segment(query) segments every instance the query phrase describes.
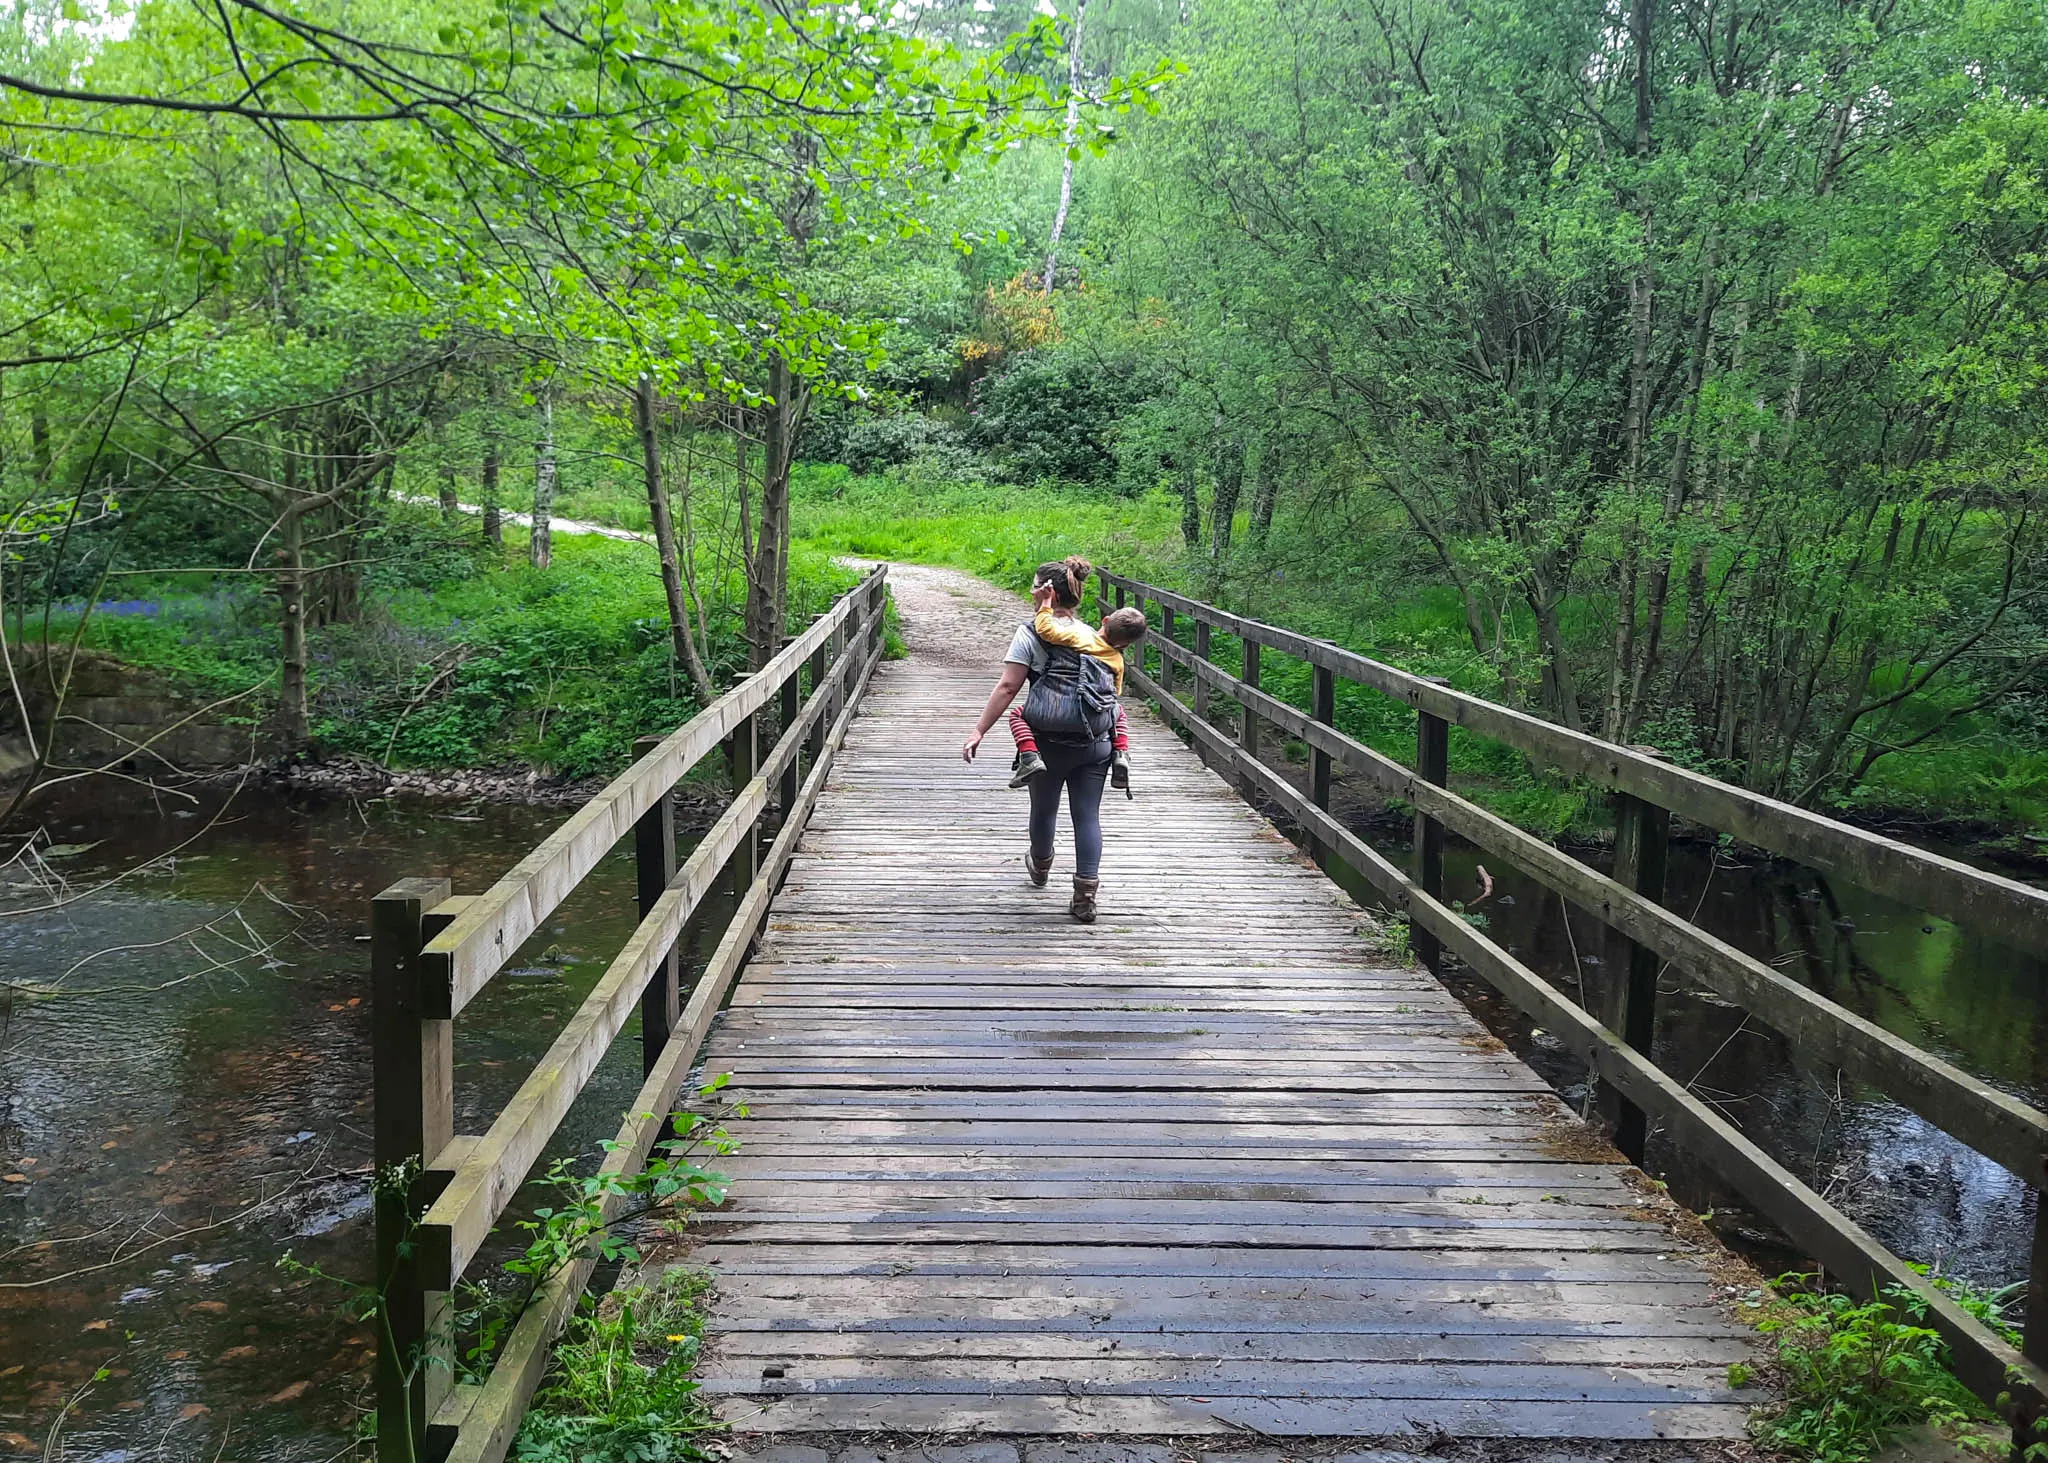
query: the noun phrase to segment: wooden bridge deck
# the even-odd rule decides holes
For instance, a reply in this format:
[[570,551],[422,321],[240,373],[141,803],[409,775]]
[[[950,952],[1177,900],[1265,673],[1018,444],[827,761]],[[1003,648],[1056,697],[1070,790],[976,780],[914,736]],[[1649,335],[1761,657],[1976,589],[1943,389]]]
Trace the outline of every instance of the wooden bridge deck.
[[[1138,801],[1110,795],[1101,921],[1079,928],[1065,916],[1068,846],[1046,891],[1022,877],[1024,794],[1007,790],[1004,729],[976,768],[960,763],[957,742],[991,683],[995,649],[973,669],[927,660],[928,624],[910,660],[882,667],[772,912],[769,930],[710,1041],[705,1063],[749,1103],[729,1207],[706,1219],[692,1260],[717,1274],[703,1380],[740,1430],[1375,1436],[1414,1432],[1584,1438],[1739,1437],[1748,1406],[1725,1377],[1754,1344],[1719,1304],[1710,1275],[1613,1162],[1582,1161],[1591,1146],[1540,1078],[1512,1057],[1425,971],[1391,968],[1358,936],[1358,909],[1155,722],[1137,715]],[[946,603],[929,582],[898,577],[898,598],[943,617]]]

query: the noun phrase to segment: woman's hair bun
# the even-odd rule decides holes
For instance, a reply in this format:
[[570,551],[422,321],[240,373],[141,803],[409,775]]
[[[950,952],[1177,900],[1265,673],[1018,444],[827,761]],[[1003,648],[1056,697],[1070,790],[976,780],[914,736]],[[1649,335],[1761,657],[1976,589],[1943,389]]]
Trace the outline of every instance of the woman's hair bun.
[[1086,580],[1093,571],[1093,567],[1085,557],[1076,554],[1070,556],[1064,561],[1070,577],[1072,592],[1078,600]]

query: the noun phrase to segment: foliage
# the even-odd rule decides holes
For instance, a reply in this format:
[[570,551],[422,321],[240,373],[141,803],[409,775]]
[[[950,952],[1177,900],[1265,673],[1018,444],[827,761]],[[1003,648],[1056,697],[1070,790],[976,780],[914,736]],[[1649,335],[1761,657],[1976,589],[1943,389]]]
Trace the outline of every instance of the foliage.
[[[1821,1463],[1863,1463],[1894,1437],[1913,1427],[1931,1425],[1967,1449],[1990,1456],[2005,1452],[2010,1436],[1989,1427],[1996,1415],[1955,1377],[1939,1333],[1924,1324],[1925,1302],[1914,1292],[1895,1287],[1878,1300],[1863,1305],[1842,1294],[1816,1289],[1817,1276],[1789,1275],[1774,1283],[1777,1295],[1758,1326],[1776,1339],[1776,1357],[1784,1382],[1784,1404],[1759,1420],[1758,1435],[1770,1447]],[[2005,1292],[1983,1292],[1949,1276],[1933,1282],[1967,1309],[2013,1337],[2004,1317]]]
[[711,1285],[704,1272],[670,1268],[654,1285],[609,1296],[580,1312],[555,1350],[550,1374],[521,1425],[510,1456],[522,1463],[663,1463],[709,1456],[694,1440],[718,1425],[692,1377],[703,1334],[702,1302]]
[[998,374],[983,380],[969,431],[970,442],[993,457],[1010,480],[1026,484],[1049,480],[1090,485],[1106,484],[1116,472],[1115,437],[1121,421],[1156,389],[1151,371],[1136,361],[1098,361],[1074,352],[1036,352],[1019,357]]

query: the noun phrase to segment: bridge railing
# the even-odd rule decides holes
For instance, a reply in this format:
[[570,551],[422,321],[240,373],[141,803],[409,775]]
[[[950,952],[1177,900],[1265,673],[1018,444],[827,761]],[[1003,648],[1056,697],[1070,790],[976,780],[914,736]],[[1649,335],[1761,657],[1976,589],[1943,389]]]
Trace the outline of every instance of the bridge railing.
[[[2033,952],[2048,951],[2048,893],[1672,765],[1652,749],[1625,747],[1569,730],[1333,645],[1110,572],[1101,585],[1156,615],[1149,656],[1132,657],[1126,673],[1246,795],[1264,797],[1316,844],[1319,856],[1351,867],[1410,920],[1412,948],[1433,970],[1447,950],[1586,1061],[1607,1089],[1618,1148],[1640,1165],[1649,1118],[1657,1120],[1853,1292],[1868,1298],[1896,1286],[1919,1295],[1968,1386],[2026,1429],[2048,1408],[2048,1204],[2037,1204],[2027,1325],[2022,1349],[1968,1313],[1654,1064],[1650,1056],[1658,972],[1667,963],[1776,1030],[1803,1056],[1837,1066],[2003,1166],[2040,1193],[2048,1184],[2048,1115],[1870,1022],[1663,908],[1666,843],[1672,813]],[[1445,829],[1504,859],[1609,926],[1629,948],[1625,973],[1611,980],[1599,1012],[1588,1012],[1443,902],[1442,854]],[[1617,830],[1613,876],[1606,875],[1447,789],[1448,729],[1454,724],[1614,792]],[[1332,767],[1356,773],[1415,809],[1416,876],[1394,865],[1329,814]],[[1412,769],[1335,728],[1336,680],[1368,686],[1417,709],[1417,761]],[[1308,713],[1259,688],[1267,649],[1304,661],[1312,672]],[[1264,759],[1266,726],[1308,745],[1307,792]],[[1240,642],[1238,675],[1212,661],[1213,631]]]
[[[544,1371],[551,1343],[571,1314],[595,1264],[589,1254],[551,1274],[523,1308],[482,1382],[457,1385],[451,1294],[634,1009],[639,1009],[645,1081],[602,1169],[623,1175],[643,1167],[757,932],[881,652],[887,571],[880,565],[770,661],[665,739],[643,741],[641,757],[481,895],[453,895],[448,879],[403,879],[372,901],[377,1282],[381,1311],[376,1388],[379,1463],[494,1463],[503,1458]],[[544,1056],[482,1136],[453,1132],[453,1021],[611,849],[630,834],[635,840],[640,923]],[[670,794],[682,776],[722,746],[735,790],[729,807],[678,866]],[[739,905],[684,1005],[678,945],[688,918],[723,879]],[[764,855],[760,839],[772,792],[780,810],[779,830]],[[758,732],[772,707],[779,734],[764,754]]]

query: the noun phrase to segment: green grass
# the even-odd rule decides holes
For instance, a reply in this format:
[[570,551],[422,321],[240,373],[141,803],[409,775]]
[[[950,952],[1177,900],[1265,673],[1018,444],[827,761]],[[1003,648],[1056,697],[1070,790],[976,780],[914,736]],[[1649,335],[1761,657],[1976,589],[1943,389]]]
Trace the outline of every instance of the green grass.
[[[471,767],[515,763],[576,777],[624,766],[637,736],[670,731],[700,708],[687,680],[671,670],[666,603],[651,547],[590,536],[558,535],[549,571],[527,565],[525,533],[508,527],[502,551],[473,542],[404,572],[373,572],[358,621],[315,628],[309,635],[311,720],[316,750],[411,767]],[[221,697],[262,684],[237,710],[258,717],[275,705],[279,648],[274,597],[167,578],[139,583],[120,613],[98,610],[87,621],[84,643]],[[798,622],[823,609],[857,577],[822,551],[800,543],[792,554],[791,612]],[[720,686],[745,669],[746,651],[736,613],[740,589],[735,575],[727,587],[728,612],[714,618],[709,664]],[[432,510],[402,509],[424,535],[439,528]],[[76,612],[52,622],[52,640],[69,638]]]

